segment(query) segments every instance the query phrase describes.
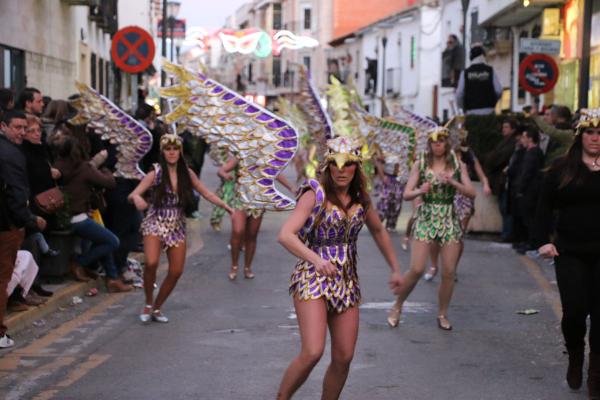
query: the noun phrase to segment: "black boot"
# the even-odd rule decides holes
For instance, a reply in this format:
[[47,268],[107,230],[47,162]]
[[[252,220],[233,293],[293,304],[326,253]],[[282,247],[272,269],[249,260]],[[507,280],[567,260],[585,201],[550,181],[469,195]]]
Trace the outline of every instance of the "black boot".
[[577,348],[567,349],[568,353],[569,361],[567,373],[566,378],[569,388],[576,390],[580,388],[582,384],[582,372],[584,361],[584,347],[579,347]]
[[54,294],[52,293],[54,292],[47,290],[40,285],[42,284],[34,283],[31,288],[31,290],[37,294],[37,295],[45,297],[50,297]]
[[589,394],[589,400],[600,400],[600,353],[589,353],[589,366],[587,383]]

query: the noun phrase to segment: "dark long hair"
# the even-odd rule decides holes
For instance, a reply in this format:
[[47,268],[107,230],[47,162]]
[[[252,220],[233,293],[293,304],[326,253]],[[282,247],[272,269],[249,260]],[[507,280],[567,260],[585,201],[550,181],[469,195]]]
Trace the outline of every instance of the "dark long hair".
[[[196,200],[192,190],[192,183],[189,174],[189,170],[182,153],[181,153],[176,165],[177,177],[177,187],[178,205],[186,214],[190,212],[190,210],[195,209]],[[167,194],[167,188],[173,190],[173,186],[171,182],[170,175],[168,171],[168,164],[165,159],[162,150],[159,157],[159,163],[161,167],[162,176],[160,181],[153,194],[153,203],[156,208],[160,208],[162,206]]]
[[58,151],[58,155],[60,159],[69,160],[76,166],[82,163],[86,158],[83,149],[79,140],[75,137],[66,137],[59,147]]
[[354,176],[349,186],[348,192],[351,198],[350,204],[345,207],[337,196],[335,190],[335,184],[330,171],[330,165],[321,173],[320,182],[325,191],[327,201],[333,204],[346,213],[355,204],[360,204],[365,210],[370,206],[371,201],[367,191],[367,179],[358,163]]
[[558,175],[559,181],[559,189],[561,189],[573,182],[578,186],[582,181],[586,167],[582,160],[583,149],[582,138],[583,132],[580,132],[575,138],[566,155],[557,160],[552,166],[549,171]]

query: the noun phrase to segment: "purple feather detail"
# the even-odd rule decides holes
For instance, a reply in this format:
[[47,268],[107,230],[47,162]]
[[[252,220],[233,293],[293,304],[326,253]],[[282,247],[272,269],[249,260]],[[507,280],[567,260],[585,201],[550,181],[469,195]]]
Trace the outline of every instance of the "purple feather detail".
[[224,101],[228,101],[235,97],[235,95],[231,93],[227,93],[223,95],[222,98]]
[[123,124],[125,124],[130,120],[126,117],[124,117],[120,119],[120,123]]
[[143,128],[142,127],[138,125],[134,130],[135,133],[139,134],[143,132]]
[[275,120],[272,122],[266,125],[270,128],[277,129],[283,127],[287,125],[286,123],[280,120]]
[[297,146],[297,142],[295,139],[292,139],[288,140],[279,141],[278,146],[285,148],[292,148]]
[[276,157],[284,159],[288,159],[292,158],[293,154],[293,152],[285,150],[279,150],[281,151],[277,151],[275,154]]
[[260,111],[259,109],[251,105],[250,105],[244,110],[246,113],[253,114]]
[[129,128],[135,128],[137,125],[138,124],[134,121],[132,121],[126,126]]
[[253,167],[249,167],[248,170],[248,171],[252,172],[256,170],[258,167],[259,166],[251,166]]
[[220,86],[217,86],[210,92],[215,94],[223,92],[224,89]]
[[277,174],[278,170],[273,168],[267,168],[263,169],[263,172],[268,175],[273,176]]
[[121,118],[125,115],[122,111],[119,111],[117,114],[118,117]]
[[277,201],[282,199],[282,197],[278,195],[277,195],[273,197],[273,200]]
[[111,112],[112,114],[116,114],[120,112],[119,111],[118,109],[112,109]]
[[282,130],[278,135],[281,137],[286,138],[292,138],[297,136],[296,132],[292,129],[290,128]]
[[247,102],[243,99],[239,98],[241,99],[237,99],[234,103],[234,104],[239,106],[242,105],[247,104]]
[[336,258],[337,254],[337,248],[334,246],[329,248],[331,256],[333,257],[331,258]]
[[338,257],[340,261],[341,262],[343,263],[346,258],[344,251],[342,246],[339,247],[339,253],[338,251],[339,257]]
[[324,201],[324,195],[323,191],[318,191],[316,194],[316,198],[318,203],[320,203]]
[[286,163],[285,161],[279,160],[273,160],[269,161],[269,164],[276,167],[283,167]]
[[290,204],[291,204],[289,200],[283,200],[280,204],[281,207],[284,207],[289,205]]
[[273,184],[273,179],[263,178],[259,180],[258,179],[258,183],[264,186],[269,186]]
[[265,122],[270,120],[274,117],[272,117],[270,115],[263,113],[256,117],[256,118],[261,121]]
[[276,193],[274,189],[271,188],[267,190],[263,193],[268,194],[272,194]]

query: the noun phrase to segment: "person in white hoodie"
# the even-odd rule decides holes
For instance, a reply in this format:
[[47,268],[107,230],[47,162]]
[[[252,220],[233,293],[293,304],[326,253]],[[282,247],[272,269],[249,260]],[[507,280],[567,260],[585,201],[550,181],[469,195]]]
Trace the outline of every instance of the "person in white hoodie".
[[466,115],[486,115],[494,113],[495,107],[502,94],[502,87],[497,75],[492,66],[487,64],[485,58],[485,51],[482,45],[477,44],[472,47],[470,51],[470,57],[471,65],[460,74],[456,94],[456,98],[458,106],[463,109]]

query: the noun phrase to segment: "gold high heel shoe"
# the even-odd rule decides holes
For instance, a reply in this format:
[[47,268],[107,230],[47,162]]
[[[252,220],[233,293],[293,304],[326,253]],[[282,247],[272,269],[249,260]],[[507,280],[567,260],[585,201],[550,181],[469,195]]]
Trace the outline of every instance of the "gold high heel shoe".
[[250,268],[245,267],[244,270],[244,278],[247,279],[254,279],[255,275]]
[[395,305],[390,309],[390,310],[388,314],[387,321],[389,326],[393,328],[398,326],[400,321],[400,317],[402,310],[402,308]]
[[235,280],[237,276],[238,270],[238,266],[231,266],[230,273],[229,271],[228,276],[229,280]]

